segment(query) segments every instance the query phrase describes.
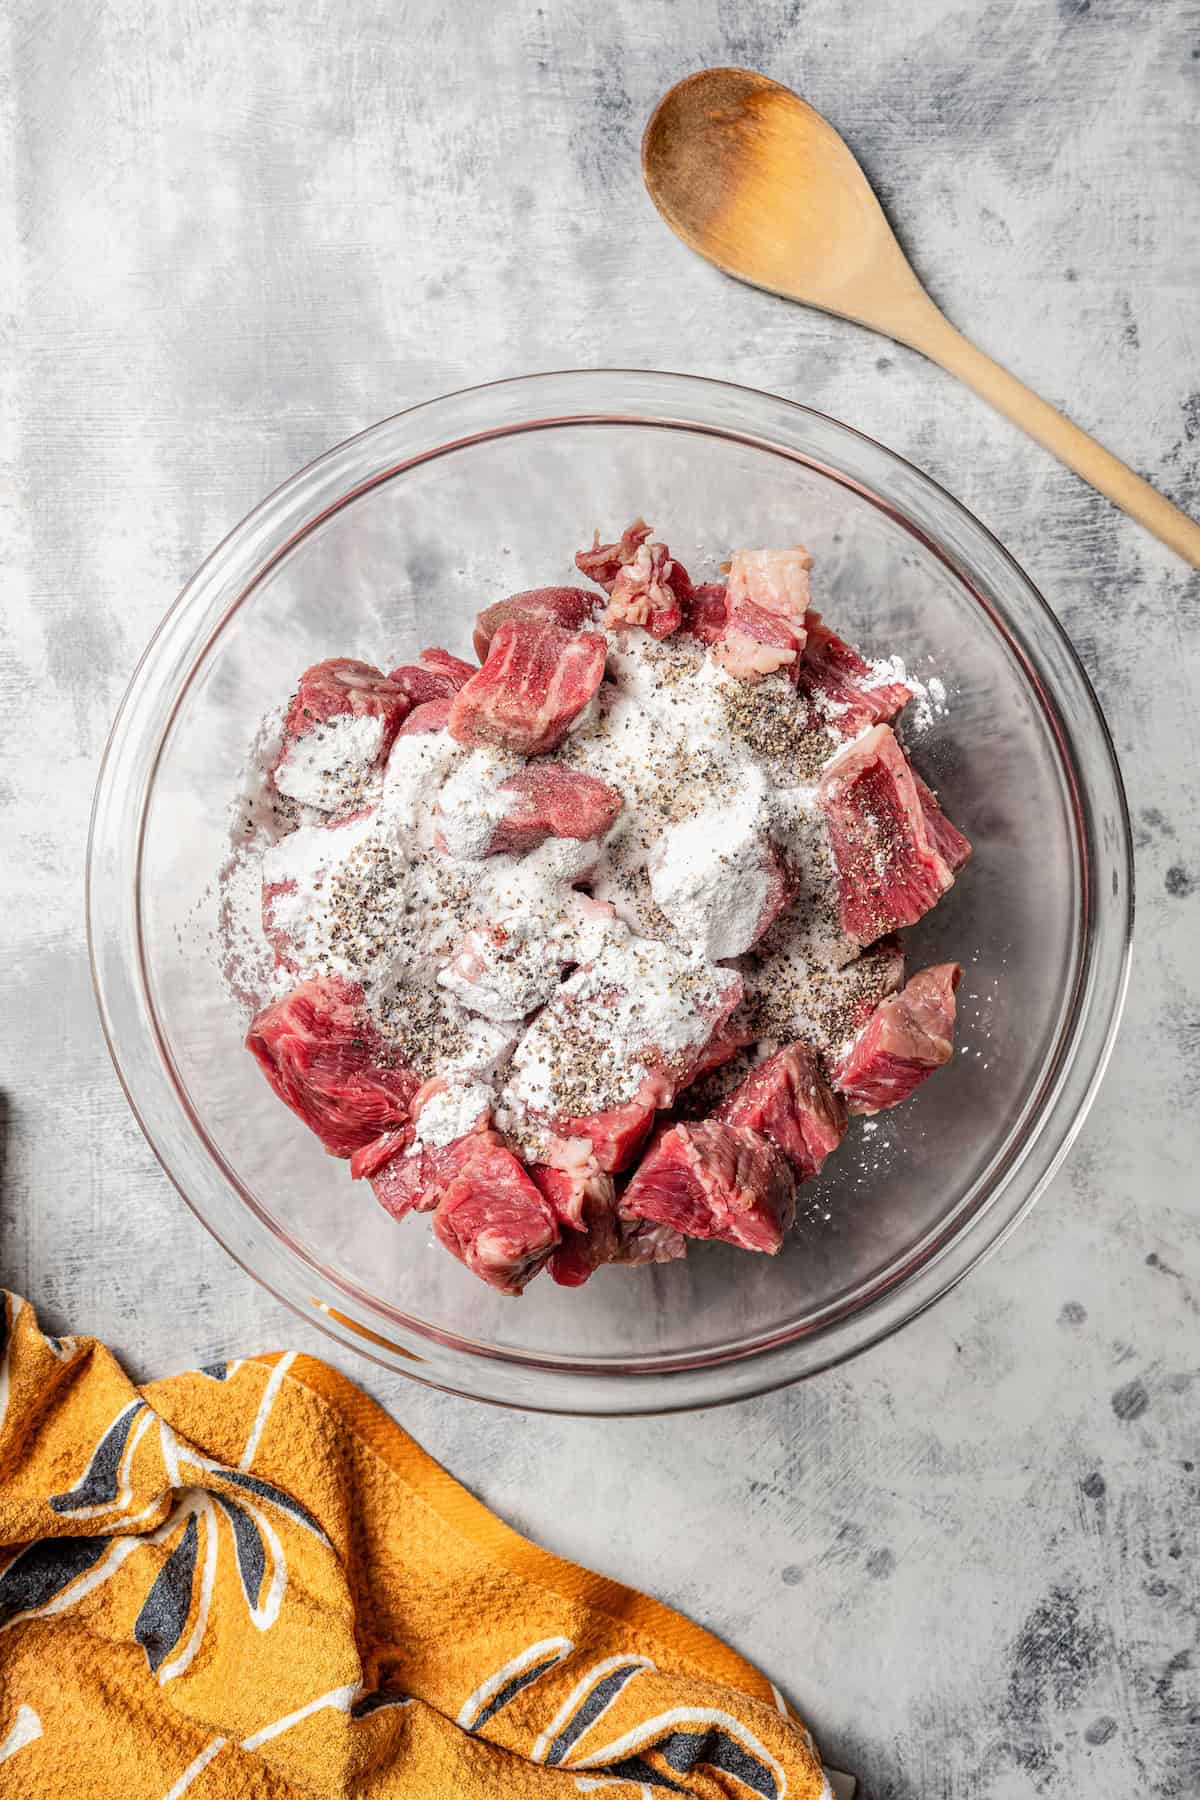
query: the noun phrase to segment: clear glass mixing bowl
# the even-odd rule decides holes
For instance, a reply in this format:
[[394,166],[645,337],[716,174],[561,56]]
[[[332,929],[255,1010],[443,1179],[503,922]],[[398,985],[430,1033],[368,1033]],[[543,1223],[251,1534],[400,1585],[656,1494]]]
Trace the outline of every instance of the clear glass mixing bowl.
[[[1126,979],[1132,912],[1130,833],[1118,769],[1098,704],[1063,632],[1020,568],[968,512],[912,466],[854,430],[793,403],[726,384],[661,373],[588,371],[527,377],[449,395],[373,427],[314,462],[266,500],[219,547],[183,591],[141,660],[114,726],[97,787],[89,869],[89,925],[96,992],[116,1067],[147,1137],[185,1199],[241,1266],[340,1341],[420,1380],[495,1402],[571,1412],[630,1412],[712,1404],[780,1385],[846,1358],[914,1317],[983,1257],[1027,1210],[1065,1153],[1097,1086],[1116,1028]],[[710,575],[733,546],[800,539],[813,551],[815,601],[840,631],[876,651],[899,649],[915,673],[945,681],[949,707],[922,738],[917,760],[975,846],[975,857],[945,902],[907,938],[911,967],[951,956],[965,964],[958,1054],[908,1105],[855,1129],[805,1199],[795,1233],[775,1260],[697,1244],[686,1262],[642,1271],[604,1269],[580,1291],[538,1280],[519,1302],[492,1294],[433,1243],[426,1219],[395,1224],[275,1099],[241,1044],[245,1024],[217,968],[218,869],[227,853],[230,806],[257,723],[307,665],[336,653],[391,665],[433,642],[467,653],[478,607],[519,588],[570,579],[574,548],[642,511],[692,570]]]

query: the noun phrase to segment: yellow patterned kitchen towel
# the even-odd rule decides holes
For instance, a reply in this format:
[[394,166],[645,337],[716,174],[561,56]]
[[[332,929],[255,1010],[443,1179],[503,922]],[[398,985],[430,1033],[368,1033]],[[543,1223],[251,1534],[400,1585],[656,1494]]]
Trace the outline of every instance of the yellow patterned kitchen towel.
[[96,1339],[43,1335],[31,1306],[8,1293],[0,1312],[0,1791],[34,1800],[235,1800],[313,1795],[424,1800],[548,1800],[597,1792],[603,1799],[816,1800],[831,1793],[809,1736],[769,1681],[717,1639],[660,1603],[544,1552],[496,1520],[355,1386],[325,1365],[293,1352],[218,1364],[136,1388]]

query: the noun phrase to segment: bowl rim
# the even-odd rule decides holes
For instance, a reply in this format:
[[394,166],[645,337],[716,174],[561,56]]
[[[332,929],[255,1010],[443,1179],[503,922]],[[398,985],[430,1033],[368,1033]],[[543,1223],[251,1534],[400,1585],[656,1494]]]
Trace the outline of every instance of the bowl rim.
[[[435,1388],[525,1410],[613,1415],[683,1410],[751,1396],[822,1371],[878,1343],[935,1303],[1006,1239],[1051,1180],[1083,1123],[1111,1054],[1128,985],[1133,923],[1133,850],[1126,798],[1111,736],[1083,664],[1044,598],[1000,541],[939,483],[869,435],[799,402],[714,378],[654,370],[574,369],[507,377],[424,400],[361,430],[312,460],[274,489],[221,540],[180,591],[139,659],[110,730],[95,787],[87,854],[87,935],[94,990],[109,1053],[132,1110],[165,1172],[193,1212],[241,1267],[293,1310],[346,1346]],[[1071,795],[1083,910],[1079,952],[1054,1043],[1017,1123],[989,1165],[946,1215],[861,1303],[829,1305],[813,1324],[758,1336],[746,1348],[638,1359],[550,1357],[471,1341],[412,1320],[322,1267],[274,1221],[268,1223],[195,1114],[157,1019],[140,927],[146,818],[155,772],[190,683],[229,617],[302,539],[373,487],[459,448],[532,430],[600,423],[698,430],[780,453],[856,491],[919,540],[968,589],[1015,654],[1051,728]],[[775,410],[778,432],[789,422],[850,451],[857,445],[966,536],[968,548],[990,561],[1031,616],[1018,632],[961,559],[896,500],[837,464],[752,426],[748,414]],[[499,416],[377,467],[337,492],[335,480],[398,429],[493,402]],[[179,1161],[188,1161],[182,1123],[204,1149],[214,1173],[275,1243],[247,1245],[217,1225]],[[128,737],[140,698],[171,669],[181,670],[149,749]],[[116,1015],[131,1008],[154,1041],[158,1067],[120,1033]],[[1090,866],[1099,844],[1088,826],[1099,789],[1109,883],[1103,890]],[[1080,718],[1072,731],[1044,667],[1054,655]],[[602,388],[606,403],[581,410],[578,393]],[[259,551],[222,603],[234,564]],[[1038,653],[1025,640],[1030,625],[1047,636]],[[986,1182],[988,1191],[964,1213],[965,1201]],[[314,512],[311,500],[324,483],[331,491]],[[198,626],[174,642],[195,608]],[[1012,1204],[997,1205],[1016,1186]]]

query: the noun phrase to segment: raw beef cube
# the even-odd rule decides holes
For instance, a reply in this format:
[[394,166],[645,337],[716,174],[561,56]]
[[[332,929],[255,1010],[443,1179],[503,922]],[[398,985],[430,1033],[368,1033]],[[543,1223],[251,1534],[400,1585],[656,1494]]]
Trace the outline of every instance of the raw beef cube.
[[551,836],[586,841],[603,839],[622,808],[622,799],[617,790],[593,775],[559,764],[538,764],[523,769],[499,783],[498,794],[508,797],[507,809],[489,841],[486,854],[523,854]]
[[476,1129],[443,1145],[413,1140],[410,1129],[408,1145],[399,1145],[388,1159],[374,1162],[372,1167],[351,1165],[351,1175],[368,1175],[375,1195],[386,1211],[399,1220],[411,1211],[429,1212],[435,1208],[449,1183],[482,1150],[476,1139],[485,1139],[491,1148],[501,1143],[498,1135],[486,1129],[486,1114],[481,1114]]
[[816,1176],[828,1155],[839,1145],[847,1127],[846,1107],[825,1081],[813,1050],[802,1041],[787,1046],[757,1066],[713,1114],[719,1123],[755,1129],[771,1140],[786,1155],[799,1181]]
[[688,1083],[690,1087],[714,1071],[721,1069],[742,1051],[751,1040],[745,1031],[738,1026],[736,1020],[732,1020],[716,1033],[690,1072]]
[[400,737],[420,735],[445,730],[453,703],[453,694],[441,698],[429,700],[416,705],[399,732]]
[[585,1230],[585,1210],[591,1203],[611,1208],[616,1203],[612,1176],[600,1169],[587,1140],[559,1140],[553,1147],[554,1161],[531,1165],[530,1174],[553,1208],[560,1223],[578,1230]]
[[543,1164],[533,1165],[528,1172],[554,1211],[563,1238],[550,1259],[551,1278],[560,1285],[577,1286],[586,1281],[598,1266],[616,1260],[619,1244],[614,1183],[611,1176],[598,1170],[586,1153],[569,1169]]
[[728,673],[741,680],[756,681],[766,674],[785,668],[794,682],[798,678],[800,655],[805,645],[811,557],[801,546],[778,550],[738,551],[732,557],[726,593],[726,625],[714,654]]
[[517,1295],[546,1262],[561,1239],[553,1210],[516,1157],[491,1133],[482,1133],[443,1189],[433,1217],[434,1230],[441,1243],[482,1280],[502,1293]]
[[362,717],[376,717],[384,721],[388,744],[410,709],[405,694],[378,669],[364,662],[348,658],[337,658],[315,665],[304,672],[289,706],[284,728],[285,742],[300,738],[320,725],[347,714]]
[[901,1103],[937,1068],[948,1062],[952,1056],[956,1008],[955,991],[963,973],[957,963],[929,967],[911,978],[901,993],[883,1000],[834,1070],[833,1081],[847,1100],[851,1113],[873,1113]]
[[376,1198],[384,1209],[399,1221],[411,1211],[430,1211],[436,1205],[440,1192],[436,1182],[436,1166],[433,1153],[424,1145],[413,1144],[407,1149],[401,1148],[375,1170],[364,1169]]
[[755,1130],[710,1121],[692,1125],[678,1124],[659,1134],[626,1189],[619,1205],[622,1217],[648,1219],[697,1238],[719,1238],[747,1249],[776,1253],[795,1214],[795,1181],[785,1156],[770,1140]]
[[450,692],[456,692],[476,671],[475,666],[441,647],[430,647],[422,651],[418,660],[419,665],[430,671],[440,674],[447,682]]
[[610,593],[622,569],[633,561],[642,546],[650,536],[651,527],[639,517],[624,532],[618,542],[601,545],[599,531],[595,531],[593,548],[576,553],[575,562],[578,570]]
[[619,1172],[629,1167],[648,1137],[659,1106],[670,1104],[670,1087],[665,1084],[648,1098],[642,1096],[651,1091],[645,1082],[635,1099],[585,1115],[560,1115],[555,1121],[556,1136],[568,1140],[582,1138],[588,1142],[597,1166],[605,1172]]
[[683,629],[709,645],[719,641],[724,632],[727,618],[726,605],[726,589],[724,583],[709,583],[694,586],[689,603],[683,607]]
[[798,685],[824,723],[842,740],[852,740],[870,725],[892,721],[912,697],[911,690],[901,681],[877,678],[870,664],[851,646],[822,624],[820,614],[810,610],[806,617],[807,636],[799,671]]
[[599,602],[592,594],[575,587],[547,587],[520,592],[490,606],[478,615],[474,631],[474,647],[481,663],[486,660],[492,638],[503,623],[515,619],[536,623],[549,623],[571,632],[579,631],[595,614]]
[[753,630],[748,629],[744,617],[736,624],[727,622],[720,639],[714,646],[714,656],[731,677],[749,683],[754,683],[782,669],[790,673],[797,660],[797,652],[793,633],[781,622],[772,622],[765,617],[755,624]]
[[276,1093],[315,1132],[331,1155],[348,1158],[386,1132],[408,1127],[411,1102],[420,1084],[412,1069],[391,1060],[365,1007],[362,989],[335,976],[310,980],[259,1013],[250,1026],[246,1042]]
[[271,775],[279,794],[326,812],[344,812],[361,803],[371,776],[385,763],[388,752],[412,704],[406,694],[372,665],[344,657],[316,665],[303,673],[286,715],[282,744]]
[[372,1178],[388,1164],[402,1155],[412,1143],[413,1135],[411,1123],[385,1132],[369,1144],[356,1150],[350,1158],[350,1172],[352,1179]]
[[682,603],[691,596],[691,583],[685,569],[671,558],[666,544],[642,544],[633,559],[620,569],[610,591],[610,600],[601,622],[606,626],[616,630],[639,625],[661,640],[679,628],[683,618]]
[[592,632],[570,633],[554,625],[511,619],[501,625],[492,640],[486,663],[456,695],[448,726],[452,738],[466,745],[492,744],[527,757],[555,749],[596,692],[603,677],[607,648],[603,635]]
[[755,805],[729,807],[722,813],[699,813],[667,829],[652,851],[648,867],[651,893],[657,905],[685,942],[713,961],[736,957],[752,947],[795,896],[795,883],[764,834]]
[[[878,725],[837,754],[821,776],[819,792],[839,881],[839,912],[843,930],[858,943],[868,944],[887,932],[917,922],[953,883],[954,868],[938,846],[946,840],[937,803],[926,789],[923,797],[903,750],[888,725]],[[969,847],[957,832],[953,851],[961,858]]]
[[957,873],[970,857],[972,848],[970,842],[952,823],[942,811],[936,797],[917,772],[913,769],[913,780],[925,816],[927,827],[936,849],[953,873]]
[[[609,1172],[624,1168],[648,1132],[654,1112],[670,1105],[704,1060],[714,1039],[721,1038],[744,989],[739,974],[687,956],[660,940],[606,941],[592,961],[562,982],[516,1046],[498,1112],[503,1128],[521,1133],[530,1123],[562,1140],[583,1137],[590,1141],[597,1164]],[[573,1103],[571,1111],[552,1112],[555,1098]]]
[[391,671],[387,679],[407,695],[410,705],[414,707],[428,703],[453,697],[477,671],[473,666],[443,649],[435,647],[422,651],[416,663],[402,665]]

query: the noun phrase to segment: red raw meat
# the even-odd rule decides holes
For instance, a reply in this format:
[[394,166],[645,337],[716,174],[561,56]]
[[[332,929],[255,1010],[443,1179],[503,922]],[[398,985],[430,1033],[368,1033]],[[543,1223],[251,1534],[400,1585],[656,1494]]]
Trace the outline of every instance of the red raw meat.
[[416,705],[397,736],[407,736],[432,733],[446,728],[453,703],[453,694],[436,699],[429,700]]
[[669,1089],[665,1084],[659,1091],[664,1096],[657,1100],[640,1097],[653,1077],[649,1077],[639,1090],[639,1097],[612,1108],[583,1116],[562,1115],[555,1122],[555,1132],[561,1139],[584,1138],[590,1144],[597,1167],[607,1172],[619,1172],[629,1166],[647,1139],[658,1107],[669,1104]]
[[291,744],[318,726],[346,714],[378,716],[385,723],[378,763],[383,761],[412,704],[405,691],[374,666],[351,658],[336,658],[315,665],[304,672],[289,706],[276,768],[281,765]]
[[765,674],[785,668],[794,682],[798,677],[800,657],[805,645],[811,558],[801,546],[786,549],[739,551],[732,556],[726,594],[726,625],[714,654],[730,674],[745,681],[757,681]]
[[621,567],[611,588],[609,604],[603,616],[603,623],[610,628],[643,627],[659,640],[670,635],[682,624],[684,602],[691,599],[691,581],[682,565],[673,560],[665,544],[642,544],[632,560]]
[[955,991],[962,976],[961,966],[951,963],[929,967],[912,977],[901,992],[882,1001],[833,1072],[834,1083],[845,1097],[852,1113],[872,1113],[901,1103],[936,1069],[951,1060],[956,1012]]
[[513,1153],[490,1131],[459,1141],[469,1146],[454,1173],[444,1186],[433,1217],[434,1231],[441,1243],[485,1283],[508,1295],[518,1295],[551,1256],[561,1238],[552,1208]]
[[926,824],[935,847],[952,872],[956,873],[969,859],[972,849],[970,842],[944,814],[936,797],[917,772],[912,770],[913,780],[925,816]]
[[[712,1067],[714,1060],[724,1060],[732,1033],[727,1031],[728,1021],[744,995],[743,979],[732,970],[721,970],[722,986],[719,999],[711,1011],[694,1001],[688,1001],[702,1029],[687,1049],[666,1055],[652,1044],[639,1046],[636,1059],[647,1069],[634,1095],[617,1105],[585,1115],[559,1115],[549,1122],[559,1145],[582,1138],[590,1143],[595,1164],[606,1172],[619,1172],[628,1167],[651,1130],[656,1112],[669,1107],[700,1070]],[[542,1016],[547,1022],[563,1021],[576,1033],[599,1040],[605,1031],[604,1016],[608,1000],[620,991],[609,982],[602,958],[592,969],[577,971],[557,993]],[[547,1160],[563,1163],[563,1155],[552,1153]]]
[[411,1102],[420,1084],[414,1072],[402,1063],[391,1063],[365,1006],[362,989],[338,977],[313,978],[256,1015],[245,1040],[277,1095],[315,1132],[331,1155],[348,1158],[386,1133],[408,1127]]
[[694,586],[689,603],[683,608],[683,629],[707,644],[714,644],[720,640],[724,632],[727,618],[726,605],[726,589],[724,583],[710,583]]
[[575,562],[579,571],[610,593],[622,569],[633,560],[653,529],[639,517],[624,532],[618,542],[601,545],[599,531],[595,531],[593,548],[576,553]]
[[422,651],[416,663],[402,665],[391,671],[387,679],[407,695],[410,706],[415,707],[430,702],[453,697],[477,671],[472,665],[441,648],[434,647]]
[[970,852],[968,842],[955,831],[953,847],[956,862],[949,862],[938,846],[948,842],[939,807],[927,789],[922,790],[891,728],[881,724],[841,751],[824,771],[818,788],[839,880],[839,911],[842,930],[863,945],[888,932],[917,922],[953,883],[954,871]]
[[770,1140],[755,1130],[710,1121],[692,1125],[677,1124],[658,1135],[625,1191],[619,1206],[622,1218],[645,1218],[698,1238],[719,1238],[747,1249],[776,1253],[795,1215],[795,1181],[785,1156]]
[[621,793],[598,778],[558,763],[527,766],[499,784],[499,793],[513,796],[508,812],[496,827],[487,847],[487,855],[524,853],[552,836],[584,841],[603,838],[623,806]]
[[529,1174],[552,1208],[563,1238],[550,1259],[550,1277],[560,1285],[577,1287],[587,1280],[597,1267],[617,1259],[619,1244],[614,1185],[611,1175],[601,1173],[585,1157],[570,1169],[541,1164],[530,1167]]
[[706,1075],[728,1063],[749,1043],[755,1041],[743,1030],[731,1026],[716,1032],[691,1070],[686,1084],[678,1083],[679,1088],[688,1087],[699,1081]]
[[[430,1211],[436,1204],[440,1192],[436,1184],[436,1170],[431,1160],[432,1154],[426,1146],[414,1143],[409,1151],[400,1145],[398,1152],[374,1170],[362,1169],[360,1173],[367,1175],[376,1198],[384,1209],[396,1219],[402,1219],[411,1211]],[[355,1173],[352,1161],[351,1174]]]
[[603,635],[592,632],[570,633],[552,625],[510,618],[495,632],[484,667],[475,673],[455,698],[447,728],[456,740],[467,745],[493,744],[525,756],[543,754],[561,743],[570,725],[595,694],[603,677],[607,647]]
[[748,950],[758,943],[773,923],[790,907],[798,892],[799,882],[794,872],[788,868],[772,844],[764,841],[762,861],[769,875],[768,891],[751,940],[744,948]]
[[853,739],[872,724],[891,721],[912,698],[911,689],[898,681],[870,687],[871,667],[859,652],[822,624],[820,613],[810,610],[806,616],[806,641],[798,675],[799,690],[815,703],[816,710],[834,733],[844,740]]
[[481,663],[486,660],[492,638],[501,625],[511,619],[553,624],[570,632],[578,631],[594,616],[598,605],[596,597],[584,590],[572,587],[547,587],[519,592],[485,609],[478,615],[474,631],[474,647]]
[[801,1041],[785,1047],[753,1069],[740,1086],[719,1106],[713,1116],[720,1123],[757,1130],[775,1143],[788,1159],[800,1182],[818,1174],[827,1156],[839,1146],[847,1126],[847,1109],[822,1076],[814,1051]]
[[[412,1131],[408,1133],[410,1145],[398,1145],[389,1159],[374,1159],[371,1167],[351,1165],[351,1175],[367,1174],[380,1205],[399,1220],[410,1211],[432,1211],[449,1182],[477,1152],[476,1138],[485,1137],[490,1145],[501,1144],[499,1136],[487,1128],[487,1116],[483,1115],[474,1131],[439,1147],[412,1141]],[[413,1099],[414,1118],[419,1110],[419,1100]]]
[[372,1178],[394,1159],[400,1156],[413,1141],[413,1131],[410,1123],[383,1134],[365,1146],[355,1151],[350,1159],[350,1173],[352,1179]]

